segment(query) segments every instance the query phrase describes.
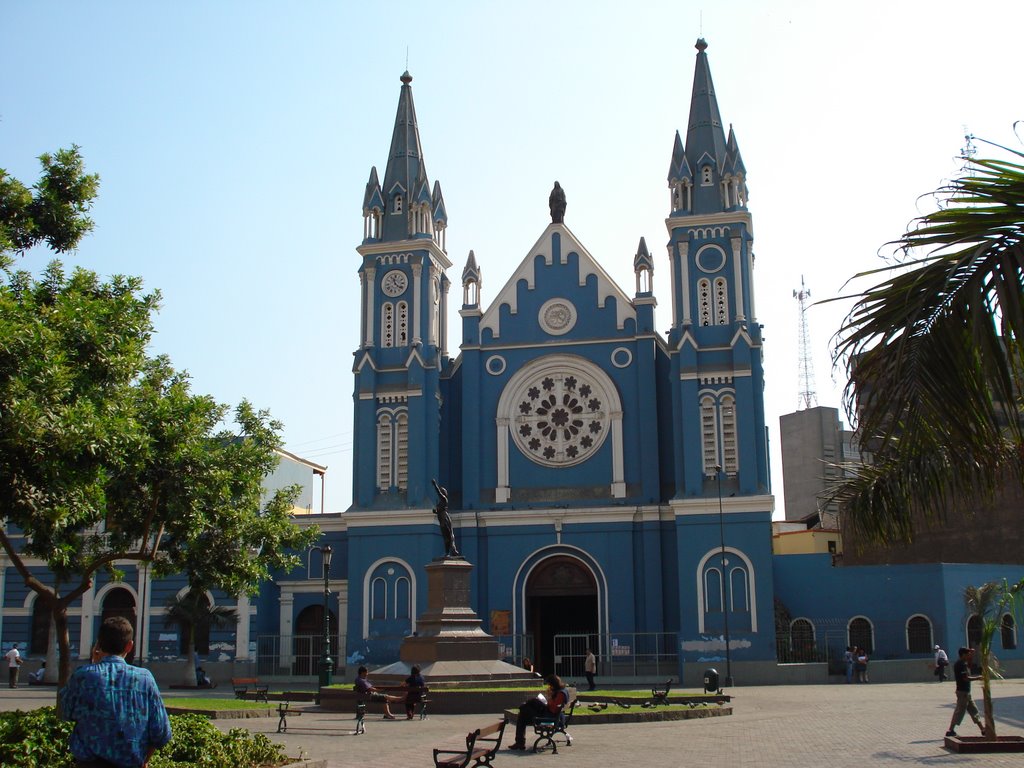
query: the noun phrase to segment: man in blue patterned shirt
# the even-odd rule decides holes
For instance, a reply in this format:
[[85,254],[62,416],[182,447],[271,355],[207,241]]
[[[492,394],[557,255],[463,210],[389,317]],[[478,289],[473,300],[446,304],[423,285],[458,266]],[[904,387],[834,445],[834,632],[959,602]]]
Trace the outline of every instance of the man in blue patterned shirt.
[[171,739],[171,731],[168,716],[154,678],[148,670],[128,665],[124,658],[133,648],[133,627],[124,617],[111,617],[102,623],[91,663],[76,670],[61,693],[62,717],[75,723],[70,746],[78,768],[146,768],[151,755]]

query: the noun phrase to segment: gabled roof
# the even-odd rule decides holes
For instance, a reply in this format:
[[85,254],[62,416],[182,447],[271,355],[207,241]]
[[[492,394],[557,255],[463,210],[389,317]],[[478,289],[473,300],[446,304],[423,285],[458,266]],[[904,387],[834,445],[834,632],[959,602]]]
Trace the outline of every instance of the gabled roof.
[[505,304],[514,316],[518,310],[518,283],[525,280],[529,291],[535,289],[537,284],[535,269],[537,257],[543,257],[545,265],[551,265],[553,261],[552,237],[557,234],[561,237],[560,262],[567,263],[569,253],[577,253],[579,268],[578,283],[581,288],[592,274],[597,277],[598,307],[604,307],[609,296],[616,300],[618,328],[623,328],[626,319],[636,319],[635,308],[631,300],[599,264],[564,223],[551,223],[547,228],[481,316],[480,327],[481,333],[486,327],[491,330],[495,338],[500,338],[500,307]]

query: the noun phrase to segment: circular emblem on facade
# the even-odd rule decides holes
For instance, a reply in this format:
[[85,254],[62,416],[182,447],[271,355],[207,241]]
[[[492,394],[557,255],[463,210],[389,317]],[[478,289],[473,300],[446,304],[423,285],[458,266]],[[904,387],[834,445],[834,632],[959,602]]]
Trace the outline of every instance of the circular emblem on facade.
[[612,365],[613,365],[617,368],[624,368],[629,366],[632,361],[632,351],[625,347],[618,347],[613,350],[610,357]]
[[524,454],[536,463],[549,466],[570,466],[583,462],[595,453],[602,444],[608,431],[608,396],[598,381],[581,370],[561,371],[550,367],[522,381],[515,393],[515,416],[511,431],[517,445]]
[[485,368],[489,374],[497,376],[503,373],[506,368],[506,361],[501,355],[493,355],[486,360]]
[[703,272],[710,273],[718,272],[726,265],[726,254],[719,246],[712,244],[707,244],[698,251],[695,257],[696,266]]
[[387,295],[395,298],[403,293],[407,289],[408,279],[405,273],[400,270],[396,269],[388,272],[383,276],[381,284],[382,291]]
[[577,317],[577,313],[573,304],[568,299],[556,298],[545,302],[540,309],[538,319],[541,328],[550,335],[562,335],[569,332],[575,325]]

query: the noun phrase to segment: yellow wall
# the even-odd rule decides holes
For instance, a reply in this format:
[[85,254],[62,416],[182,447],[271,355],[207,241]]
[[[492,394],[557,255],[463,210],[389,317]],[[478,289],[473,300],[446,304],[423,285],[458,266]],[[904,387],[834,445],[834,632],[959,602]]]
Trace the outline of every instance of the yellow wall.
[[828,530],[813,529],[807,530],[781,533],[774,535],[772,540],[773,554],[780,555],[800,554],[829,553],[829,541],[835,542],[836,553],[842,553],[842,543],[839,531],[835,530]]

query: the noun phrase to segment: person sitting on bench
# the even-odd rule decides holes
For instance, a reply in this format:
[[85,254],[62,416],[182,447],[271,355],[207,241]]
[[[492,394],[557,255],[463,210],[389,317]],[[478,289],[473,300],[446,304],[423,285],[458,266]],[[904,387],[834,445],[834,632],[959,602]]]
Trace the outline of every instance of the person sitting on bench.
[[514,743],[508,749],[522,751],[526,749],[525,742],[525,729],[539,718],[547,714],[557,716],[568,702],[568,694],[560,678],[556,675],[550,674],[544,678],[547,685],[546,695],[542,694],[528,700],[520,706],[516,726],[516,735]]
[[392,720],[396,719],[391,712],[389,706],[390,702],[399,701],[404,697],[386,694],[376,689],[367,677],[368,669],[364,666],[359,666],[357,673],[354,688],[358,696],[376,702],[382,702],[384,705],[384,714],[383,719]]

